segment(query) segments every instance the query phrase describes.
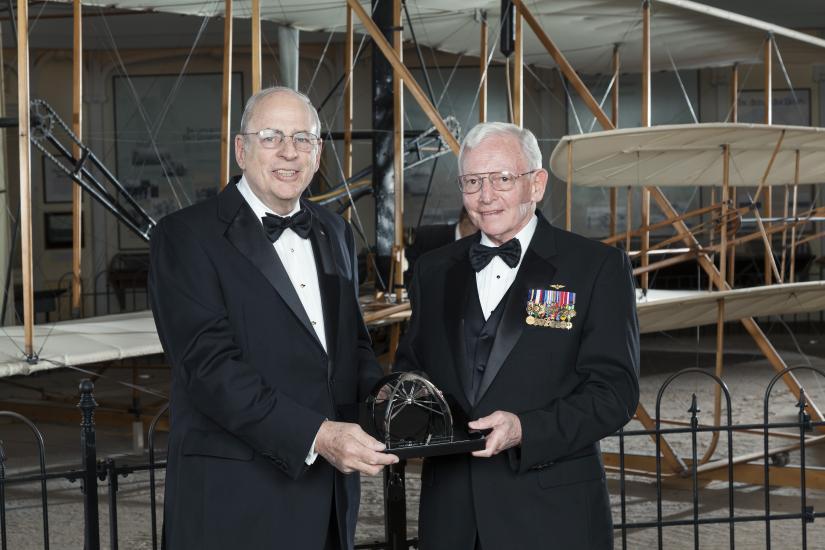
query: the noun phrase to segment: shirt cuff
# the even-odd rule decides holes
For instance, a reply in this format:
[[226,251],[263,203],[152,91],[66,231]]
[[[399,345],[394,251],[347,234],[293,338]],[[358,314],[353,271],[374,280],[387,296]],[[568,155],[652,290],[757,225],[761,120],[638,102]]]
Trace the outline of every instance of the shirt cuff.
[[314,463],[318,456],[318,454],[315,449],[317,438],[317,433],[314,438],[306,458],[305,459],[305,465],[310,466]]

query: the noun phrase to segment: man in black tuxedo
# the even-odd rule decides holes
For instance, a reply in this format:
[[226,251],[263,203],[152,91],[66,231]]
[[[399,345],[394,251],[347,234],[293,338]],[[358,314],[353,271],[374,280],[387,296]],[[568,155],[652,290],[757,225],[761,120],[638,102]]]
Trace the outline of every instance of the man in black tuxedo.
[[638,401],[639,344],[633,278],[627,256],[619,250],[554,227],[535,209],[544,196],[548,175],[541,167],[541,155],[534,135],[508,123],[480,123],[466,135],[459,158],[459,179],[464,205],[481,232],[422,256],[415,266],[410,293],[413,310],[410,326],[399,350],[396,369],[424,371],[439,389],[453,396],[470,419],[471,429],[490,430],[485,449],[473,453],[426,459],[423,466],[419,524],[421,550],[607,549],[612,547],[612,520],[598,440],[621,428],[633,415]]
[[358,287],[353,234],[341,218],[299,198],[319,166],[321,148],[319,116],[306,97],[287,88],[268,88],[253,96],[247,104],[235,142],[236,159],[245,174],[216,197],[165,217],[154,231],[151,243],[150,299],[159,334],[172,368],[170,427],[164,513],[165,541],[170,549],[327,549],[352,548],[359,501],[359,477],[352,472],[375,474],[398,457],[379,452],[385,447],[352,423],[338,422],[339,406],[359,402],[382,374],[373,354],[357,299]]

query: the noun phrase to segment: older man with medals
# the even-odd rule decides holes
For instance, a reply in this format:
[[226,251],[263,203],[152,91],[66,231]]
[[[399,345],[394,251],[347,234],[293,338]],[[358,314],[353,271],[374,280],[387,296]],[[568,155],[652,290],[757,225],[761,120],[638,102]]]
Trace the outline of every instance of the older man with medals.
[[410,326],[399,349],[396,370],[421,370],[473,420],[469,428],[488,431],[485,449],[472,453],[429,458],[424,461],[419,522],[420,549],[427,550],[607,549],[612,547],[611,511],[598,441],[622,427],[633,416],[638,400],[639,347],[634,285],[629,259],[622,251],[554,227],[536,209],[544,194],[548,178],[535,137],[528,131],[505,123],[483,123],[466,135],[459,158],[459,184],[467,211],[480,232],[422,256],[416,264],[410,290],[413,312]]

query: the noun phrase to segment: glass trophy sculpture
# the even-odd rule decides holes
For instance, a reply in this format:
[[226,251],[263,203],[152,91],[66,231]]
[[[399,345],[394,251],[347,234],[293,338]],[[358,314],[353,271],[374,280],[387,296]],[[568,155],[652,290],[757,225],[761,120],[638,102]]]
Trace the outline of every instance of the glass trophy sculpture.
[[460,453],[483,449],[486,443],[483,432],[468,431],[467,420],[458,406],[450,407],[448,400],[429,380],[415,373],[393,373],[383,378],[376,384],[367,400],[365,417],[361,423],[365,430],[387,446],[385,452],[395,454],[402,459]]

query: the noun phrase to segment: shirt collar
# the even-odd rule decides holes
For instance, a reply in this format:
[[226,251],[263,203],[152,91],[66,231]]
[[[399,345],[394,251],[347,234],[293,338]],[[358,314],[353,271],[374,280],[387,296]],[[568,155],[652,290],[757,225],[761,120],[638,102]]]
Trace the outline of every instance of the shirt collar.
[[[538,219],[535,212],[530,220],[514,237],[519,241],[521,248],[521,256],[520,261],[522,260],[531,241],[536,230]],[[481,232],[481,244],[490,247],[497,247],[487,235]]]
[[[244,176],[243,175],[237,184],[238,190],[252,209],[259,221],[268,214],[272,214],[277,216],[284,217],[285,216],[274,212],[260,200],[252,190]],[[287,216],[292,216],[301,210],[300,199],[294,208]]]

